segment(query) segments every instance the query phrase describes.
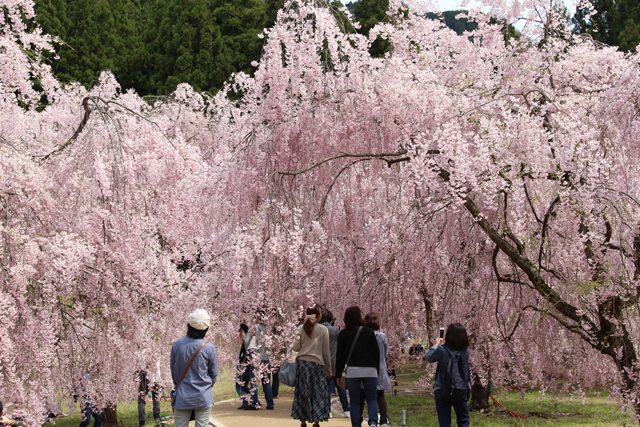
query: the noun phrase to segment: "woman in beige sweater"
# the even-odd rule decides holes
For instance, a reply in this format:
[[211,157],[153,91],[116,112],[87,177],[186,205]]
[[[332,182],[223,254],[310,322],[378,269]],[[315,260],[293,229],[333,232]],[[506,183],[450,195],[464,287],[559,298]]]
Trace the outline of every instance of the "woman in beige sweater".
[[306,421],[313,422],[313,427],[319,427],[319,422],[327,421],[330,416],[330,401],[327,386],[327,379],[332,377],[331,367],[329,333],[326,327],[317,323],[321,318],[321,309],[317,307],[307,309],[303,325],[299,327],[299,339],[294,342],[293,350],[298,352],[294,399],[291,414],[293,418],[301,421],[301,427],[306,427]]

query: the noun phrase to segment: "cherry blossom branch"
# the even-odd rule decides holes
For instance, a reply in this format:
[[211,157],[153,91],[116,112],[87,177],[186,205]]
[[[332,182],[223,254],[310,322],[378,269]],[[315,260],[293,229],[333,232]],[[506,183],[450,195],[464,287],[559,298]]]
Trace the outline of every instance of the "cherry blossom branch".
[[[47,154],[42,156],[34,156],[35,159],[39,157],[38,164],[43,164],[53,156],[61,152],[71,145],[72,143],[76,141],[85,128],[88,122],[92,112],[89,103],[91,101],[93,105],[106,119],[113,120],[110,115],[106,114],[104,109],[100,107],[98,102],[100,102],[107,106],[113,105],[117,106],[130,114],[148,122],[156,126],[156,124],[143,115],[124,105],[116,101],[110,100],[105,100],[99,97],[93,96],[88,96],[83,98],[82,105],[84,112],[82,120],[71,137]],[[166,139],[173,145],[173,144],[169,138]]]
[[328,196],[337,180],[344,171],[358,163],[370,160],[372,159],[369,157],[365,157],[365,158],[357,160],[349,164],[344,166],[336,175],[333,179],[329,187],[325,193],[323,197],[317,218],[318,220],[324,214],[324,210],[325,206]]
[[352,153],[342,153],[325,159],[313,164],[307,168],[296,171],[277,171],[277,175],[292,176],[296,176],[300,175],[331,161],[343,158],[363,158],[378,159],[386,162],[389,166],[400,161],[409,161],[408,157],[401,159],[387,159],[387,157],[399,157],[407,154],[407,150],[403,148],[396,152],[388,153],[366,153],[362,154]]
[[552,202],[548,209],[543,221],[541,233],[541,239],[539,252],[538,257],[538,268],[540,269],[542,265],[542,259],[544,250],[544,246],[546,241],[549,223],[550,217],[555,209],[555,208],[560,202],[560,198],[561,197],[557,196]]
[[528,305],[522,308],[523,311],[529,309],[545,315],[549,316],[555,320],[568,330],[575,333],[581,337],[581,338],[595,349],[601,351],[602,351],[602,345],[597,342],[593,342],[593,339],[587,334],[582,329],[579,324],[573,325],[566,322],[558,316],[548,310],[542,309],[538,307],[532,305]]
[[523,186],[526,198],[528,202],[534,216],[534,217],[539,224],[543,223],[542,222],[538,216],[534,206],[525,181],[525,177],[523,175]]
[[596,325],[589,319],[585,316],[578,313],[578,309],[564,300],[552,287],[548,285],[541,275],[539,271],[530,260],[518,253],[517,249],[507,242],[489,222],[482,214],[477,206],[468,195],[464,199],[464,206],[491,240],[526,274],[536,291],[542,296],[555,308],[566,317],[578,323],[583,322],[587,323],[590,330],[597,330]]
[[72,136],[64,143],[59,146],[49,153],[45,155],[40,159],[39,163],[41,164],[45,162],[52,156],[64,150],[76,140],[80,134],[84,129],[89,119],[91,113],[91,109],[89,107],[89,101],[92,100],[92,97],[85,97],[82,102],[82,106],[84,110],[83,118],[81,122]]

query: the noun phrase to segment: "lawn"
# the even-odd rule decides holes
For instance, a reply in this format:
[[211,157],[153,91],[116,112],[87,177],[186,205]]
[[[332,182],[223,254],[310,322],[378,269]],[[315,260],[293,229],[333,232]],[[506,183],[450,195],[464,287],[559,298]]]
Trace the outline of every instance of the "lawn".
[[[500,394],[497,398],[503,406],[528,418],[515,419],[503,409],[499,407],[486,413],[471,412],[471,425],[481,427],[510,426],[542,426],[555,427],[559,425],[564,426],[624,426],[636,424],[619,412],[615,401],[611,400],[603,392],[598,396],[591,392],[587,392],[585,404],[578,400],[571,400],[567,398],[561,398],[554,403],[551,397],[541,395],[538,390],[528,390],[523,401],[520,391],[511,391]],[[390,394],[386,397],[389,408],[389,415],[394,425],[400,425],[401,411],[407,410],[407,427],[437,427],[438,423],[434,401],[426,392],[421,394]]]
[[[638,425],[637,423],[622,415],[617,408],[617,402],[609,397],[608,393],[600,390],[596,393],[587,391],[584,405],[580,399],[572,399],[567,395],[554,400],[551,395],[541,395],[538,389],[529,389],[524,391],[524,401],[521,391],[496,390],[496,398],[506,408],[527,417],[515,420],[504,408],[495,406],[488,412],[471,412],[471,426],[486,427],[509,426],[546,426],[550,427],[567,426],[605,426],[609,427]],[[416,392],[414,383],[426,374],[429,378],[433,375],[431,371],[427,375],[425,369],[429,365],[419,358],[404,358],[397,368],[399,392],[397,396],[387,392],[386,397],[389,408],[389,415],[394,426],[400,426],[401,410],[407,410],[407,427],[438,427],[434,400],[428,391]],[[455,427],[455,415],[453,415],[453,423]],[[406,389],[415,390],[407,393]]]
[[[232,398],[236,395],[235,386],[232,375],[232,371],[222,371],[219,375],[218,379],[213,389],[214,401],[217,402]],[[117,408],[118,414],[118,421],[121,427],[138,427],[138,422],[137,401],[132,401],[119,404]],[[55,419],[55,427],[78,427],[81,421],[80,406],[73,408],[68,408],[64,411],[70,415],[66,417]],[[147,426],[154,426],[152,410],[152,402],[147,402],[146,409],[146,416]],[[172,414],[171,406],[169,401],[161,401],[161,417],[168,416]],[[89,426],[93,427],[93,420]],[[46,426],[51,424],[44,424]]]
[[[619,413],[615,400],[610,400],[606,392],[596,393],[588,391],[584,406],[581,400],[572,400],[567,396],[562,396],[554,401],[550,395],[541,395],[539,391],[529,389],[524,394],[524,401],[520,391],[510,391],[498,393],[497,398],[506,408],[526,416],[526,419],[515,419],[504,410],[498,407],[486,413],[471,412],[471,425],[481,427],[513,426],[522,427],[543,426],[548,427],[569,426],[594,426],[598,427],[629,426],[638,424]],[[410,361],[402,364],[397,370],[399,391],[397,396],[387,392],[386,397],[389,407],[389,415],[394,426],[400,426],[401,410],[407,410],[407,427],[438,427],[434,401],[427,391],[415,391],[415,383],[424,373],[424,364],[420,361]],[[231,371],[224,371],[220,376],[214,388],[214,401],[219,402],[236,396]],[[137,401],[118,404],[118,420],[122,427],[138,427],[137,414]],[[71,416],[55,420],[56,427],[76,427],[80,424],[79,406],[69,411]],[[161,416],[171,415],[170,402],[161,402]],[[152,405],[148,401],[146,417],[148,426],[153,426]],[[286,392],[290,387],[282,387],[281,391]]]

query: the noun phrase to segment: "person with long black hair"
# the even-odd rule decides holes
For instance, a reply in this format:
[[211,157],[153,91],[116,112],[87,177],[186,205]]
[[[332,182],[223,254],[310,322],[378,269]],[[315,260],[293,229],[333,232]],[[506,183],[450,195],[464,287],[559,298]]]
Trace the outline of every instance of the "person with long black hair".
[[[388,415],[388,407],[384,393],[385,390],[391,390],[391,385],[387,367],[388,341],[386,334],[380,331],[380,316],[374,312],[370,312],[364,318],[366,326],[374,330],[380,353],[380,362],[379,375],[377,385],[377,397],[378,409],[380,416],[380,427],[387,427]],[[362,419],[365,398],[363,394],[360,397],[360,419]]]
[[425,358],[430,363],[439,362],[436,373],[434,385],[434,393],[436,409],[440,427],[451,427],[451,407],[455,410],[458,427],[467,427],[470,425],[468,401],[452,401],[443,399],[443,394],[441,388],[441,382],[446,374],[446,369],[452,354],[461,355],[468,368],[469,350],[469,342],[466,330],[460,323],[453,323],[448,326],[444,340],[438,337]]
[[368,426],[378,426],[377,386],[380,364],[380,353],[377,340],[373,329],[366,327],[359,307],[353,306],[346,310],[344,316],[345,329],[341,330],[338,337],[336,364],[337,385],[342,387],[341,380],[342,371],[346,369],[346,387],[349,392],[351,422],[353,427],[361,427],[360,410],[360,398],[361,388],[363,388],[368,409]]

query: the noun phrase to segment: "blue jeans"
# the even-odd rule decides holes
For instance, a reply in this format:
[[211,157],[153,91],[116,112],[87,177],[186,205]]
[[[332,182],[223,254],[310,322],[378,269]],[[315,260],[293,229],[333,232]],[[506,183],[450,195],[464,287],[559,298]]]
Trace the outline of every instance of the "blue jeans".
[[440,427],[451,427],[451,407],[455,410],[458,427],[470,427],[469,409],[468,402],[450,402],[442,399],[442,394],[440,389],[436,389],[434,394],[437,413]]
[[[251,405],[256,406],[260,405],[258,398],[258,393],[257,388],[252,391],[252,384],[254,377],[254,365],[250,365],[246,368],[249,369],[251,379],[249,384],[245,384],[242,388],[242,391],[246,394],[250,394],[251,398]],[[270,374],[265,374],[261,380],[263,392],[267,403],[267,407],[273,407],[274,405],[271,383],[270,382]]]
[[336,387],[337,388],[339,399],[341,403],[344,412],[350,411],[349,403],[346,391],[341,387],[337,386],[336,381],[336,377],[334,377],[330,380],[327,380],[328,389],[330,398]]
[[[242,397],[244,395],[244,391],[242,390],[242,386],[238,383],[239,379],[235,383],[235,388],[237,393],[239,397]],[[242,364],[238,364],[237,367],[237,372],[239,372],[243,367],[243,365]]]
[[352,427],[361,427],[360,414],[360,391],[361,387],[364,389],[365,399],[367,403],[369,420],[368,421],[368,426],[378,426],[377,384],[377,377],[370,378],[347,378],[347,386],[349,391],[350,409],[350,415]]
[[102,414],[98,413],[93,410],[92,409],[90,405],[87,405],[84,409],[84,418],[81,422],[79,426],[80,427],[86,427],[89,425],[92,415],[93,415],[95,421],[94,423],[94,427],[100,427],[102,422]]

